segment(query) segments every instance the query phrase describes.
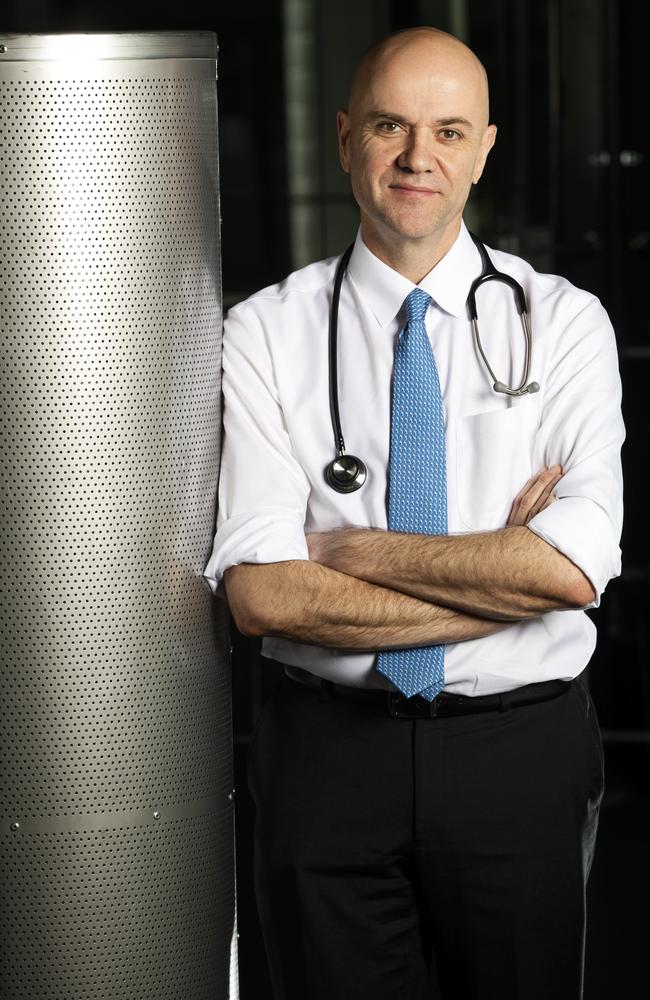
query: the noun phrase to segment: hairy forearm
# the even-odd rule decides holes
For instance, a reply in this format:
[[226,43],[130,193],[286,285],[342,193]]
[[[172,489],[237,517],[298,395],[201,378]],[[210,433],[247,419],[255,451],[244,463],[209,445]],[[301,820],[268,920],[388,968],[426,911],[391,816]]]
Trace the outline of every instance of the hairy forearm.
[[593,600],[593,588],[583,573],[564,556],[523,525],[491,532],[448,536],[432,536],[396,533],[372,529],[348,529],[309,536],[310,557],[323,565],[416,598],[472,615],[507,621],[514,621],[538,616],[550,611],[583,606]]
[[463,641],[488,635],[505,628],[504,624],[453,610],[354,577],[309,561],[289,561],[263,565],[240,565],[227,571],[225,579],[228,600],[238,626],[244,634],[277,636],[311,644],[357,651],[416,646]]

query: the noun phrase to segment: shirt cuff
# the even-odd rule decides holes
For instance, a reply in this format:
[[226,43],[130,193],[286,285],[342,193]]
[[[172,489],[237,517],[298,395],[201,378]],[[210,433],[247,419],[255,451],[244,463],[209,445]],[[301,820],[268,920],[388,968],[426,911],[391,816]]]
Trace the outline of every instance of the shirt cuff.
[[309,560],[304,527],[304,516],[285,508],[269,507],[237,515],[227,519],[217,527],[212,554],[204,573],[212,591],[216,594],[219,583],[227,569],[243,563],[263,564],[294,560]]
[[596,599],[585,607],[599,607],[600,598],[609,580],[619,575],[621,570],[621,551],[610,520],[602,508],[592,501],[583,497],[565,497],[559,499],[529,521],[527,527],[571,560],[589,579],[596,593]]

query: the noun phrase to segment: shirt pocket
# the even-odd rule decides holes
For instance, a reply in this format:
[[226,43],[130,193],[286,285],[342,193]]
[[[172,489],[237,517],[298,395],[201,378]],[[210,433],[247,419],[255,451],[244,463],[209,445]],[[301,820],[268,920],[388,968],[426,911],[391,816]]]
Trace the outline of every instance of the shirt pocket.
[[474,530],[491,530],[505,527],[514,498],[532,474],[533,450],[539,419],[539,409],[537,403],[529,398],[522,404],[508,409],[475,414],[456,418],[457,500],[459,517],[465,526]]

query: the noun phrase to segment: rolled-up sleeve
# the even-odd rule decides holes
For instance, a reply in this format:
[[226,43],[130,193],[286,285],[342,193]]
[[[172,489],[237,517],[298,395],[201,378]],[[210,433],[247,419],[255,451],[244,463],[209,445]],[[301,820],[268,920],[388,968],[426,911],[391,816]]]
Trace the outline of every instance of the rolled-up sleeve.
[[223,435],[217,525],[212,554],[204,574],[214,592],[227,568],[243,563],[267,563],[308,558],[304,528],[309,482],[294,456],[278,393],[268,332],[257,310],[247,302],[231,310],[225,324],[223,351]]
[[621,411],[621,389],[615,336],[606,313],[596,298],[590,297],[550,353],[546,389],[538,437],[541,461],[548,466],[560,462],[565,473],[555,490],[557,501],[531,519],[527,526],[540,537],[560,551],[579,567],[592,583],[597,596],[589,607],[597,607],[607,582],[621,572],[620,540],[622,525],[622,478],[620,453],[625,434]]

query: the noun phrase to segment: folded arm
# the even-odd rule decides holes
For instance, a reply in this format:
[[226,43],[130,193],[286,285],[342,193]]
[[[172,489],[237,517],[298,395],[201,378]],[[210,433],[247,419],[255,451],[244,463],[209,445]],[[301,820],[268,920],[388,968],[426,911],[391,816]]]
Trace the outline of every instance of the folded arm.
[[[314,550],[319,542],[322,553],[319,560],[298,560],[260,564],[243,564],[227,569],[225,576],[226,590],[231,609],[239,630],[248,635],[269,635],[292,639],[305,643],[358,651],[458,642],[490,635],[506,627],[505,621],[489,620],[502,616],[474,614],[447,606],[448,600],[438,601],[401,592],[401,587],[361,579],[355,556],[355,548],[368,550],[368,541],[391,539],[417,543],[419,536],[400,536],[367,530],[335,532],[307,537],[310,549]],[[509,522],[513,525],[525,524],[530,518],[553,502],[552,490],[562,472],[558,466],[531,478],[514,500]],[[333,550],[341,541],[340,556],[350,564],[349,571],[322,564],[328,541]],[[551,547],[537,539],[546,549]]]
[[310,557],[324,565],[422,600],[440,604],[468,614],[505,621],[514,621],[535,617],[551,611],[586,606],[594,597],[593,587],[582,571],[556,549],[522,525],[491,532],[451,536],[430,536],[389,532],[372,529],[352,529],[308,536]]
[[242,564],[226,570],[225,579],[228,601],[238,627],[244,634],[276,636],[316,645],[361,651],[457,642],[489,635],[507,626],[502,622],[492,621],[415,598],[385,587],[375,585],[307,560],[293,560],[267,564]]

